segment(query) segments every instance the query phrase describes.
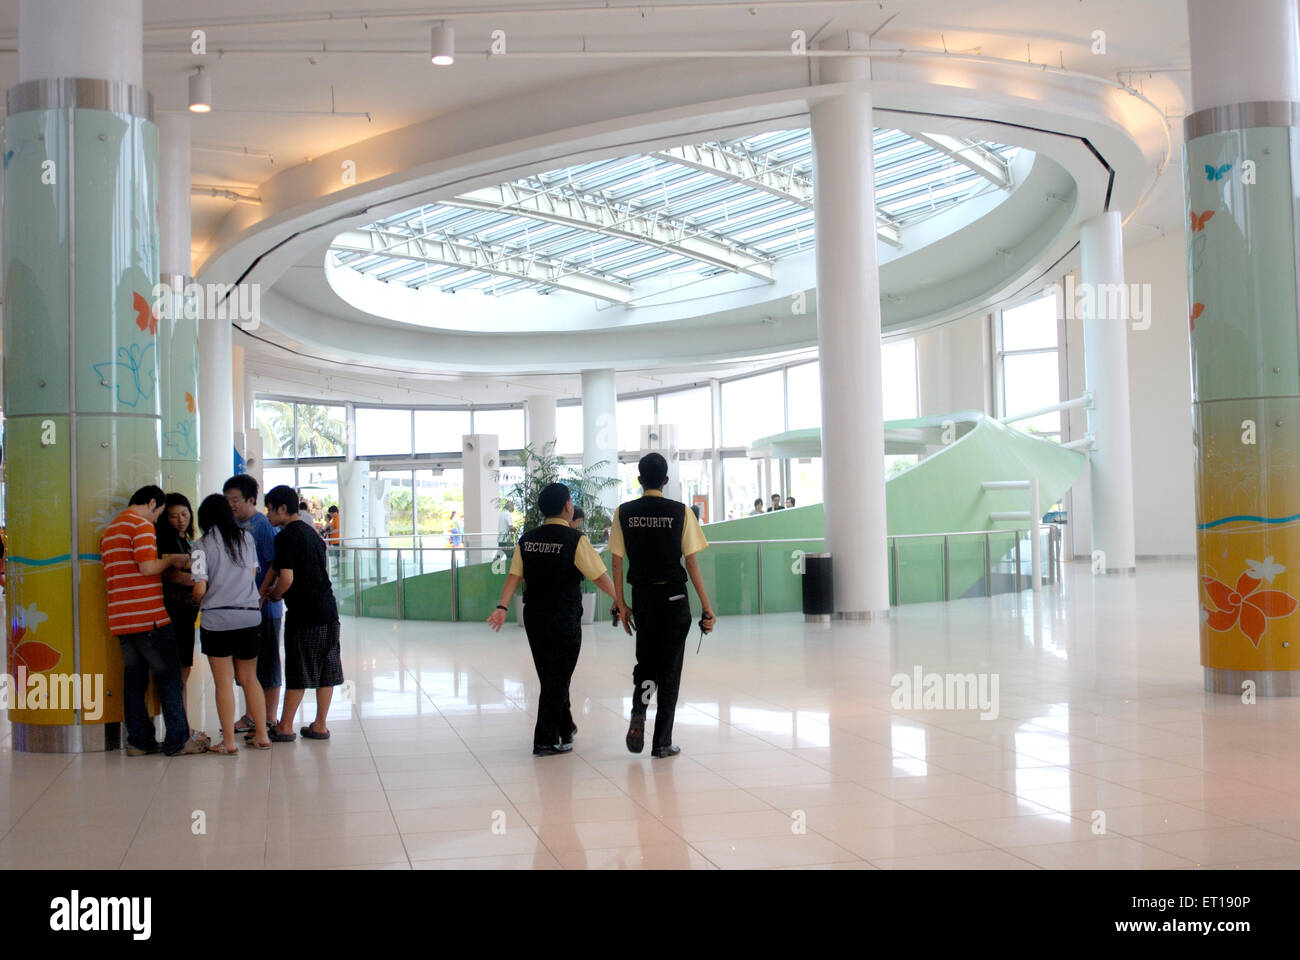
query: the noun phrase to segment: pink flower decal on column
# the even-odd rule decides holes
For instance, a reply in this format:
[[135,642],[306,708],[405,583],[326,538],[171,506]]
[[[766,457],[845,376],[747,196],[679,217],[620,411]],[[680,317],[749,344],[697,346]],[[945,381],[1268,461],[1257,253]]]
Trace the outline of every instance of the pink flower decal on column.
[[1248,570],[1242,573],[1233,588],[1210,576],[1201,576],[1201,582],[1214,608],[1206,608],[1202,619],[1213,631],[1224,632],[1238,626],[1254,646],[1258,647],[1269,620],[1289,616],[1300,606],[1300,601],[1285,592],[1259,589],[1264,580],[1271,582],[1276,574],[1284,571],[1285,567],[1274,563],[1271,556],[1264,561],[1247,561]]

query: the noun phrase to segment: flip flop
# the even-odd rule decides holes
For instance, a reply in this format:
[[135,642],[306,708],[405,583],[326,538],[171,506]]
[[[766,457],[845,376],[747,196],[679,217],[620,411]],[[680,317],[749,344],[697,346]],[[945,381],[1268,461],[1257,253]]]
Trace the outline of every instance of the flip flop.
[[321,740],[327,740],[331,738],[329,730],[322,734],[314,732],[310,726],[305,726],[298,731],[304,739]]
[[281,733],[277,730],[268,731],[268,737],[270,741],[274,743],[281,742],[291,742],[296,739],[296,735],[292,733]]
[[208,747],[207,752],[224,756],[236,756],[239,752],[238,748],[233,746],[227,748],[223,740],[222,742]]
[[246,714],[233,726],[236,733],[244,733],[250,731],[253,726],[253,721],[251,717]]
[[259,750],[267,750],[271,749],[272,743],[268,742],[264,744],[259,743],[255,740],[246,740],[246,747]]

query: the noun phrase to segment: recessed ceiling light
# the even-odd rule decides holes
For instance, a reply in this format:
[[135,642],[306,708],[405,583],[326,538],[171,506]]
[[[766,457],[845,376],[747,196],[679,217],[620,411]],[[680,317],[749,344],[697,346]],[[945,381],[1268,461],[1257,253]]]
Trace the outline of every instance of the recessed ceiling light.
[[210,76],[204,73],[203,67],[199,67],[189,78],[189,108],[191,112],[202,113],[211,112],[212,92]]
[[431,60],[433,64],[441,66],[453,65],[454,61],[455,49],[454,28],[446,25],[433,26],[431,33]]

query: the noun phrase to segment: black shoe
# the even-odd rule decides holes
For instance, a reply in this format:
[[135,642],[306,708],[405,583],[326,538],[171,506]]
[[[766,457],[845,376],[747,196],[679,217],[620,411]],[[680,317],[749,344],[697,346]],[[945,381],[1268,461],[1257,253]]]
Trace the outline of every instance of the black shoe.
[[571,747],[572,744],[578,730],[578,729],[575,725],[568,735],[561,739],[561,746]]
[[633,753],[641,753],[644,748],[644,737],[645,719],[641,719],[633,718],[630,723],[625,742],[629,751]]
[[651,754],[652,758],[668,758],[676,756],[680,753],[680,747],[673,745],[663,747],[657,747],[653,749]]
[[534,757],[540,757],[549,756],[571,752],[572,745],[557,744],[555,745],[535,746],[533,752]]

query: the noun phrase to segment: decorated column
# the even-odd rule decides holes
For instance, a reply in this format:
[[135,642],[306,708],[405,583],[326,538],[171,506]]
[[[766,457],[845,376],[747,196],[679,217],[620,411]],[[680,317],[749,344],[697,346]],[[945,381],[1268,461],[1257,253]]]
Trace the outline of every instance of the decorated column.
[[1185,122],[1185,166],[1194,424],[1196,448],[1200,649],[1207,690],[1238,695],[1286,695],[1300,692],[1300,470],[1300,341],[1297,302],[1297,162],[1300,158],[1300,79],[1297,75],[1297,11],[1295,0],[1239,0],[1227,5],[1189,0],[1193,110]]
[[[120,645],[109,633],[104,578],[99,553],[99,535],[138,487],[161,480],[157,329],[150,296],[159,278],[157,219],[157,136],[150,94],[141,88],[141,0],[104,0],[91,5],[67,0],[22,0],[19,18],[19,83],[9,89],[4,130],[4,395],[7,471],[9,672],[43,675],[52,691],[58,678],[79,677],[80,697],[10,709],[14,745],[21,750],[53,752],[116,748],[122,712]],[[81,709],[98,684],[104,696],[95,709]]]

